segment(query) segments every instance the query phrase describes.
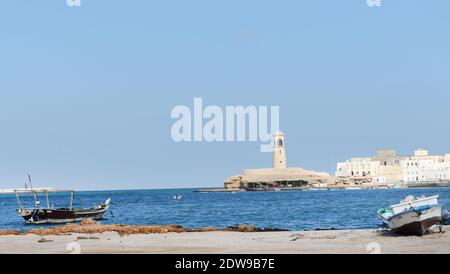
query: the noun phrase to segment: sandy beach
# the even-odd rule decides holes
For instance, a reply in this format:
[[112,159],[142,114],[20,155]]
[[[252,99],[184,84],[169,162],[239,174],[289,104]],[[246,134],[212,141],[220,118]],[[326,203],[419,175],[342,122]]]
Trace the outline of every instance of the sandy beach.
[[420,253],[433,254],[450,253],[450,227],[444,227],[444,233],[434,233],[421,237],[399,237],[383,231],[369,230],[318,231],[302,232],[230,232],[224,231],[145,234],[120,235],[116,232],[109,232],[90,234],[51,235],[41,236],[32,234],[20,235],[6,235],[0,236],[0,253],[41,254],[73,254],[110,253],[117,254],[121,253],[132,254],[253,254],[370,254],[411,254]]

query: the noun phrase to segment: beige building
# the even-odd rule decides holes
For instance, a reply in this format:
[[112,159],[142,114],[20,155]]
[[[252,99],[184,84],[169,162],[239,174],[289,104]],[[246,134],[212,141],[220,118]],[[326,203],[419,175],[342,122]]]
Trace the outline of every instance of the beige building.
[[336,179],[327,173],[321,172],[309,171],[302,168],[287,168],[286,150],[285,135],[279,131],[274,137],[273,168],[255,169],[251,169],[245,170],[243,174],[231,177],[224,182],[225,188],[228,189],[266,190],[281,188],[292,188],[290,189],[301,188],[307,186],[314,186],[319,187],[337,183]]
[[342,178],[349,178],[356,183],[393,183],[402,181],[403,177],[402,161],[408,157],[397,156],[395,149],[379,149],[374,157],[354,158],[345,162],[337,163],[337,167],[335,175]]

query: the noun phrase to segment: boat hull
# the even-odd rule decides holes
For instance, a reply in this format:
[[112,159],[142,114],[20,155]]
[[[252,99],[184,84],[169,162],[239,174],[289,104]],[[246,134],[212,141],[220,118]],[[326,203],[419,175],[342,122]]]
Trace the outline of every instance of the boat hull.
[[442,218],[442,205],[433,205],[435,206],[430,206],[419,209],[410,209],[386,219],[380,216],[388,227],[395,233],[401,235],[413,235],[422,236],[426,234],[432,226],[437,224],[441,222]]
[[109,208],[109,205],[102,205],[91,209],[83,210],[54,209],[43,209],[27,210],[23,210],[19,213],[26,222],[30,224],[58,224],[75,222],[79,222],[88,219],[98,220],[103,218]]
[[392,229],[392,230],[395,234],[402,235],[409,235],[422,236],[426,234],[432,226],[433,226],[437,224],[441,221],[441,218],[435,217],[436,218],[432,218],[422,221],[420,221],[409,223],[400,227]]

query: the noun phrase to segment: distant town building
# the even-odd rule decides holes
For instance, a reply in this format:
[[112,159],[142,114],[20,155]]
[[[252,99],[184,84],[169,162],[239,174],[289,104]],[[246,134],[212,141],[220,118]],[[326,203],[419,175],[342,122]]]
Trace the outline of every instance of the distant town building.
[[404,171],[403,178],[404,182],[429,182],[450,181],[450,153],[443,156],[437,156],[429,155],[427,150],[419,149],[415,151],[415,155],[410,157],[403,162],[403,167]]
[[397,156],[395,149],[379,149],[374,157],[362,158],[353,158],[350,160],[343,162],[337,164],[336,176],[341,177],[350,178],[357,183],[388,183],[401,181],[403,178],[403,173],[401,163],[407,157]]
[[443,156],[433,156],[429,155],[428,151],[423,149],[419,149],[415,151],[414,156],[397,156],[395,149],[379,149],[375,156],[366,158],[353,158],[345,162],[337,163],[336,176],[343,178],[349,178],[356,183],[394,183],[403,182],[407,183],[412,182],[429,182],[450,180],[450,154]]

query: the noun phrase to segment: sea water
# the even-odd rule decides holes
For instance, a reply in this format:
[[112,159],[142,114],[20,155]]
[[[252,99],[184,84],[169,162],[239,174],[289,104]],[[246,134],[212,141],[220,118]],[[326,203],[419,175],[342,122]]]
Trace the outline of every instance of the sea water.
[[[189,228],[216,227],[222,228],[239,224],[256,226],[263,228],[275,228],[293,230],[378,228],[381,223],[376,214],[378,208],[398,203],[408,195],[421,196],[441,195],[439,201],[448,209],[450,205],[450,188],[416,188],[414,189],[361,190],[308,191],[278,192],[209,193],[193,193],[194,189],[162,190],[138,190],[83,192],[76,193],[74,207],[88,207],[102,203],[109,197],[112,201],[111,210],[101,222],[107,224],[150,225],[178,224]],[[17,204],[15,195],[0,195],[0,229],[29,230],[37,226],[25,224],[16,212]],[[68,207],[70,198],[68,194],[57,193],[50,196],[50,204],[56,207]],[[35,202],[31,195],[23,196],[24,203],[30,206]],[[173,200],[177,192],[182,195],[182,200]],[[40,196],[41,205],[46,204],[45,197]]]

